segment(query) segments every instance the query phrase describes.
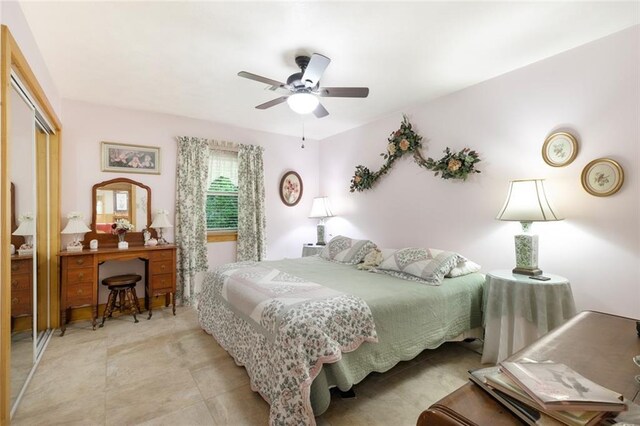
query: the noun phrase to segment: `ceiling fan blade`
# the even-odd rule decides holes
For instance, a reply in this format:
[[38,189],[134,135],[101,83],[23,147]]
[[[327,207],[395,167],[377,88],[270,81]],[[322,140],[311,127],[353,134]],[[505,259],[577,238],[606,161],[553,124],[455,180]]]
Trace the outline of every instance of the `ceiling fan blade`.
[[323,87],[318,90],[318,95],[322,97],[339,97],[362,98],[366,98],[369,93],[369,88],[365,87]]
[[318,105],[313,112],[313,113],[317,118],[321,118],[326,116],[330,114],[329,113],[320,102]]
[[237,75],[248,79],[260,82],[276,87],[284,87],[285,85],[284,83],[264,77],[251,73],[244,71],[240,71]]
[[315,53],[311,57],[309,62],[305,70],[301,80],[304,83],[306,87],[311,88],[315,87],[318,83],[322,75],[331,61],[328,57]]
[[286,101],[288,97],[289,96],[282,96],[284,97],[277,98],[273,100],[266,102],[255,107],[257,109],[266,109],[282,103]]

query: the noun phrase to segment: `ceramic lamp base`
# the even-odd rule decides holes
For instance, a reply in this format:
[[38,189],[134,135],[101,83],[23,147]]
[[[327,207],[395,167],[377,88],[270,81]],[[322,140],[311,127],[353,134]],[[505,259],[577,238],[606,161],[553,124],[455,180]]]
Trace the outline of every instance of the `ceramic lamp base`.
[[119,243],[118,241],[118,249],[128,249],[129,245],[128,242],[124,241],[120,241]]
[[316,245],[326,245],[325,240],[325,226],[322,222],[317,225],[317,240]]
[[538,269],[538,235],[524,233],[515,236],[516,267],[513,269],[513,273],[532,276],[538,275],[542,275],[542,270]]

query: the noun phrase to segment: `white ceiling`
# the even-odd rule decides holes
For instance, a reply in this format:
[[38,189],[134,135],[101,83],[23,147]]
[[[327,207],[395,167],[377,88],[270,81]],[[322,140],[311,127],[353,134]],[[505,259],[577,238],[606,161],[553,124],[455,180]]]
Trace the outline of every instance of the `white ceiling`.
[[321,81],[322,86],[369,86],[371,95],[365,99],[322,98],[330,116],[320,119],[304,115],[307,138],[322,139],[416,104],[439,97],[640,23],[640,2],[525,2],[187,2],[124,1],[116,2],[28,2],[20,3],[61,97],[108,105],[180,115],[276,133],[300,136],[302,119],[284,104],[263,111],[253,107],[278,96],[261,84],[236,76],[241,69],[281,81],[298,70],[293,59],[297,54],[318,52],[333,59]]

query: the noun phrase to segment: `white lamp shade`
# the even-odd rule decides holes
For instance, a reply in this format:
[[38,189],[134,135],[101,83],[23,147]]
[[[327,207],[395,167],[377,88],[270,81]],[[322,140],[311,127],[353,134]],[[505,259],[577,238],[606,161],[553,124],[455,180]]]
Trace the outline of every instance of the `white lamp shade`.
[[60,232],[63,234],[83,234],[91,231],[84,222],[79,218],[70,218],[65,228]]
[[505,202],[496,219],[506,221],[534,222],[539,221],[554,221],[563,219],[559,213],[552,207],[545,192],[544,185],[544,179],[527,179],[523,180],[515,180],[511,181],[509,191]]
[[168,212],[163,210],[164,211],[159,211],[157,212],[151,225],[149,226],[155,229],[162,228],[171,228],[173,227],[171,223],[169,222],[168,217]]
[[35,221],[31,218],[24,218],[20,223],[17,229],[13,233],[13,235],[20,236],[33,236],[35,233]]
[[313,199],[312,209],[310,213],[309,218],[323,218],[330,217],[334,216],[330,208],[328,197],[317,197]]
[[314,95],[309,93],[295,93],[287,98],[287,102],[290,108],[295,112],[301,114],[305,114],[310,113],[318,106],[319,102],[318,98]]

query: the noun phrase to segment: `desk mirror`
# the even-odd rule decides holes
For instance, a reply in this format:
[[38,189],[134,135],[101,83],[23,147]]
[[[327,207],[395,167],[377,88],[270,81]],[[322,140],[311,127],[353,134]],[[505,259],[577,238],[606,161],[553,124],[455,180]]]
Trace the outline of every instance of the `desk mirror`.
[[125,178],[117,178],[99,183],[93,186],[92,203],[92,232],[87,234],[84,240],[97,239],[100,245],[107,247],[117,245],[117,239],[112,233],[112,224],[121,219],[127,219],[134,227],[134,231],[127,233],[126,240],[132,244],[137,245],[144,243],[142,233],[151,223],[151,191],[149,187],[141,183]]

